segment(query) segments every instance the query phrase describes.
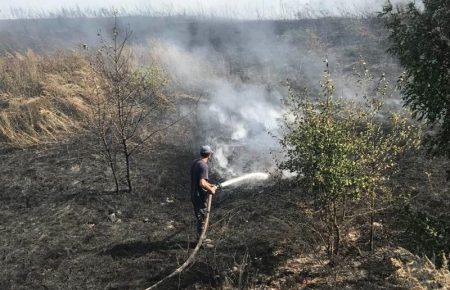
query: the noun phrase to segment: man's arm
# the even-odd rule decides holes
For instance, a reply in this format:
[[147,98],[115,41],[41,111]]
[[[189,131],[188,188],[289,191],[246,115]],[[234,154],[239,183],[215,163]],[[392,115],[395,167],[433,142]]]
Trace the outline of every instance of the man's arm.
[[208,182],[206,179],[202,178],[200,180],[200,187],[212,194],[215,194],[217,187],[214,185]]

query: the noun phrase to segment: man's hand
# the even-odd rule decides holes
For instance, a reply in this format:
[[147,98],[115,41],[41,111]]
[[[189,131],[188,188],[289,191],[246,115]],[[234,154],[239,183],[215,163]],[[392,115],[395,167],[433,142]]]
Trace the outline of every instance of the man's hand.
[[217,190],[217,186],[212,184],[208,182],[204,179],[202,179],[204,178],[200,179],[200,187],[207,191],[207,192],[211,194],[215,194],[216,190]]
[[214,195],[215,194],[218,187],[216,185],[212,185],[210,189],[210,193]]

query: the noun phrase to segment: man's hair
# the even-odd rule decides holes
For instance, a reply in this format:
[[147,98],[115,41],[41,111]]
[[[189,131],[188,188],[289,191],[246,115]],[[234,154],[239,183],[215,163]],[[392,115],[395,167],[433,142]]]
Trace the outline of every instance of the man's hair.
[[210,153],[202,153],[200,154],[202,158],[205,158],[210,156],[212,154]]

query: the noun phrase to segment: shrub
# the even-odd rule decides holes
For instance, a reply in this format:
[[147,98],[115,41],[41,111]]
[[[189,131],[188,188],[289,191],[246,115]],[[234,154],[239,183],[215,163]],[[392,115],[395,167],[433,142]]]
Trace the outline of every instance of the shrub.
[[335,90],[327,65],[321,84],[322,92],[317,98],[311,99],[306,91],[302,94],[295,94],[292,90],[286,103],[287,110],[283,120],[283,136],[280,141],[287,158],[280,165],[281,169],[298,173],[296,181],[303,186],[314,199],[321,210],[327,223],[328,249],[330,256],[338,255],[341,238],[341,225],[346,221],[346,208],[353,202],[361,201],[370,217],[371,241],[370,246],[373,251],[373,225],[377,199],[387,190],[384,186],[390,175],[396,167],[396,161],[409,147],[418,145],[418,131],[411,126],[406,116],[402,116],[397,113],[391,114],[382,114],[383,98],[387,92],[388,85],[383,77],[374,85],[373,79],[365,66],[365,62],[361,60],[362,71],[359,75],[359,82],[363,89],[363,99],[360,103],[341,98],[337,98],[333,95]]

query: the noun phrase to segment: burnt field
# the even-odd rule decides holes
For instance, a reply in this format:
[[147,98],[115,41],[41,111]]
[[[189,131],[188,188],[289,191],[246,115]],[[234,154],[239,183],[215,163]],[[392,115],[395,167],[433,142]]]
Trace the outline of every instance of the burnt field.
[[[193,247],[193,217],[189,194],[187,169],[192,157],[189,152],[182,153],[184,149],[172,145],[165,151],[160,151],[155,159],[143,160],[141,166],[149,172],[142,177],[134,194],[125,193],[118,195],[101,187],[85,187],[86,184],[101,184],[104,178],[92,166],[91,158],[80,144],[51,145],[44,149],[11,150],[2,155],[2,206],[1,210],[2,262],[1,285],[3,289],[80,288],[133,289],[142,288],[166,274],[186,258],[189,249]],[[240,283],[251,283],[264,285],[277,269],[293,252],[291,240],[295,240],[296,230],[286,223],[287,216],[276,212],[281,208],[291,213],[297,206],[291,201],[278,198],[278,187],[272,181],[270,185],[239,189],[230,189],[221,193],[215,203],[209,237],[216,241],[216,248],[203,250],[196,262],[187,272],[168,284],[170,288],[236,286]],[[299,211],[288,220],[301,218],[303,214]],[[155,174],[162,162],[165,166],[165,171]],[[27,177],[20,180],[14,180],[15,176]],[[268,203],[261,208],[261,200]],[[6,169],[16,163],[13,170]]]
[[[93,167],[93,157],[81,142],[37,148],[4,150],[1,159],[1,276],[0,284],[2,289],[142,289],[169,273],[186,259],[194,244],[194,228],[187,169],[193,156],[184,146],[165,144],[166,149],[149,158],[140,158],[139,167],[146,173],[141,176],[134,192],[117,194],[105,188],[105,176]],[[383,228],[377,235],[378,243],[385,245],[372,254],[366,251],[366,241],[357,228],[351,229],[346,237],[348,243],[338,269],[330,265],[325,252],[325,245],[311,201],[284,181],[272,178],[264,184],[231,188],[222,191],[215,200],[208,237],[213,239],[215,248],[202,248],[195,262],[187,271],[164,284],[165,289],[257,288],[264,289],[332,288],[337,286],[342,287],[382,289],[394,287],[406,288],[412,282],[439,288],[445,284],[445,276],[425,261],[394,245],[392,228]],[[159,170],[163,163],[165,170]],[[403,271],[413,271],[406,275]]]

